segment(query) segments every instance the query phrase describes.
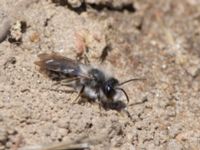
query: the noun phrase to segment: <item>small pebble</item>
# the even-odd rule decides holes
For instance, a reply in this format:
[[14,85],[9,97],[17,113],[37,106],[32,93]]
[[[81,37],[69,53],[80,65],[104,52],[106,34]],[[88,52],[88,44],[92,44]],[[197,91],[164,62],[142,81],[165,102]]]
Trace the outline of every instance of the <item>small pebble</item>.
[[8,137],[8,133],[6,128],[0,128],[0,143],[5,143],[7,141]]
[[9,32],[11,25],[11,23],[9,17],[2,11],[0,11],[0,23],[1,21],[0,26],[0,42],[3,42],[6,38]]
[[80,7],[82,3],[82,0],[68,0],[68,3],[72,6],[70,7],[76,8]]

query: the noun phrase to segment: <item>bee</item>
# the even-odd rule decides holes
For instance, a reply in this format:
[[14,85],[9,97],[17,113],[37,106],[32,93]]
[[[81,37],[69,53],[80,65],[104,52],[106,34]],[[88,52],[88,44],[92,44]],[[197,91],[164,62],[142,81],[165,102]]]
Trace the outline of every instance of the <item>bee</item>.
[[90,100],[95,101],[96,101],[101,104],[105,107],[109,107],[115,109],[121,109],[121,107],[125,107],[125,103],[118,100],[122,97],[122,93],[124,95],[127,101],[128,102],[129,102],[129,98],[126,92],[121,86],[131,81],[142,80],[138,78],[131,79],[123,82],[119,82],[119,80],[111,76],[109,76],[99,69],[91,66],[92,65],[87,65],[72,59],[62,56],[57,53],[54,52],[50,54],[46,53],[38,54],[39,60],[34,63],[38,66],[39,66],[39,72],[46,75],[47,76],[51,79],[60,83],[63,85],[73,88],[74,91],[78,93],[77,98],[74,100],[76,101],[81,97],[85,97]]

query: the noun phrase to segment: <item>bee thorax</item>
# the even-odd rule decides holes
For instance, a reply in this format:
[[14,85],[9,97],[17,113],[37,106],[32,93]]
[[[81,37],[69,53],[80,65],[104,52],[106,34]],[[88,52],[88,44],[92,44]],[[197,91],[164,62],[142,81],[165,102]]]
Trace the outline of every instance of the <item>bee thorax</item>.
[[85,87],[84,92],[84,96],[88,97],[90,99],[95,99],[93,100],[97,99],[97,94],[96,90],[93,89],[89,87]]

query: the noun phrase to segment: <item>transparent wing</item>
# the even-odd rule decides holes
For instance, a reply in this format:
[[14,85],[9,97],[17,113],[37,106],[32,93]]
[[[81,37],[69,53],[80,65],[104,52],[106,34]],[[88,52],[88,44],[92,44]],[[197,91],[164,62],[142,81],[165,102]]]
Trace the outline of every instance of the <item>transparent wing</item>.
[[45,53],[43,53],[39,55],[38,54],[39,60],[34,63],[39,66],[39,71],[54,80],[62,80],[68,78],[89,78],[89,76],[85,73],[83,73],[80,67],[81,65],[77,61],[67,58],[56,53],[50,53],[52,54]]

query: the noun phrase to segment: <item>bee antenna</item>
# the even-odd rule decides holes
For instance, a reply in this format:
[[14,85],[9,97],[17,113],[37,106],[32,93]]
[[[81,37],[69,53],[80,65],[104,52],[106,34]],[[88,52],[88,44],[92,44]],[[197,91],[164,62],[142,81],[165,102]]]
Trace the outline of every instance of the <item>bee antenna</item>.
[[124,89],[122,88],[118,88],[118,87],[114,89],[119,90],[123,92],[125,96],[128,103],[129,103],[129,99],[128,95]]
[[123,85],[129,82],[143,80],[147,80],[144,78],[132,78],[134,79],[130,79],[125,81],[121,83],[119,83],[119,86]]

